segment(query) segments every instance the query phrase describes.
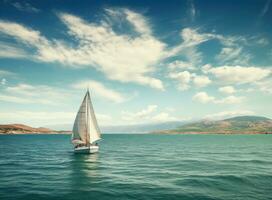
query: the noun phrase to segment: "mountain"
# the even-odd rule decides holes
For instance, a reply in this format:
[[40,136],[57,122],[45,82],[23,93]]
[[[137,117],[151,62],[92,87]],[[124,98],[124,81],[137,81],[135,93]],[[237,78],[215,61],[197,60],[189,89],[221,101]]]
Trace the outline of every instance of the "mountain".
[[235,117],[222,120],[213,121],[209,120],[205,120],[197,122],[191,123],[186,124],[174,129],[170,129],[166,130],[158,131],[158,133],[169,133],[198,134],[196,133],[203,134],[210,134],[214,133],[223,134],[272,134],[272,120],[268,118],[256,116],[238,116],[240,117]]
[[[272,120],[268,118],[256,116],[240,116],[221,120],[204,120],[196,122],[186,122],[178,121],[159,123],[142,124],[130,125],[108,126],[102,126],[101,129],[102,133],[156,133],[169,134],[173,133],[186,134],[207,134],[211,133],[228,134],[266,134],[264,133],[272,134]],[[0,125],[0,134],[22,134],[33,133],[31,134],[40,133],[71,133],[71,125],[60,125],[57,130],[55,125],[47,126],[51,128],[54,127],[54,129],[44,128],[42,127],[38,128],[34,128],[26,125],[20,124],[10,124],[6,125]],[[67,131],[60,131],[62,130],[69,130]]]
[[8,124],[6,125],[0,125],[0,134],[17,134],[38,133],[58,133],[57,131],[42,127],[38,128],[34,128],[23,124]]

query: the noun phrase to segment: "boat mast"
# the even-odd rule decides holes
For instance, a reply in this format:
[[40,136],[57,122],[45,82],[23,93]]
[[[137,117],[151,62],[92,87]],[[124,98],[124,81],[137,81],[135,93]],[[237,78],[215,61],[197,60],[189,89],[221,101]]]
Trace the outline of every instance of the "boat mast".
[[89,98],[88,100],[89,94],[89,87],[87,90],[87,96],[86,107],[87,115],[86,119],[87,117],[86,128],[86,145],[89,146],[90,146],[90,135],[89,120],[89,113],[90,115],[89,110],[89,100],[88,102]]

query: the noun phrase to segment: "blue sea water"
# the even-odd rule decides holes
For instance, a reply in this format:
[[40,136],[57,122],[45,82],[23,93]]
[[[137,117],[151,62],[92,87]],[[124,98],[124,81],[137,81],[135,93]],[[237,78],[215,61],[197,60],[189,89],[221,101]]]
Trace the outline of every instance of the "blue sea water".
[[139,199],[143,200],[158,199],[220,199],[224,200],[233,199],[241,200],[272,199],[272,135],[171,135],[111,134],[103,136],[99,153],[91,155],[74,155],[72,148],[69,135],[0,135],[0,199],[29,200],[33,199],[86,200],[96,199],[100,200],[107,199],[112,200]]

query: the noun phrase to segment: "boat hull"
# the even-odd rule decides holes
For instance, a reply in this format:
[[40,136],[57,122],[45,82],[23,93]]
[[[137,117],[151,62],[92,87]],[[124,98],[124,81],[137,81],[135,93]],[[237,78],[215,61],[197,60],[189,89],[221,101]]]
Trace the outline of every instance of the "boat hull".
[[84,146],[82,147],[78,147],[74,149],[75,154],[76,153],[83,154],[92,154],[98,152],[99,148],[98,146],[92,146],[86,147],[88,146]]

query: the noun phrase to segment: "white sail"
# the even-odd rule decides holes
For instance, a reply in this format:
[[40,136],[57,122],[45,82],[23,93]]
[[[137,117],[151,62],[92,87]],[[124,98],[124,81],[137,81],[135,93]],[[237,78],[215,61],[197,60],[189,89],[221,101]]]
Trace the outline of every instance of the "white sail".
[[96,118],[92,104],[90,96],[89,91],[87,91],[87,95],[88,107],[88,123],[89,141],[91,144],[101,139],[101,135]]
[[87,108],[87,94],[86,94],[82,103],[77,114],[74,124],[73,128],[72,141],[74,144],[78,144],[82,143],[86,144],[87,142],[87,129],[86,125],[87,117]]
[[100,139],[100,132],[94,112],[90,97],[89,91],[88,90],[81,105],[77,114],[74,124],[73,129],[72,140],[73,144],[84,144],[88,145]]

